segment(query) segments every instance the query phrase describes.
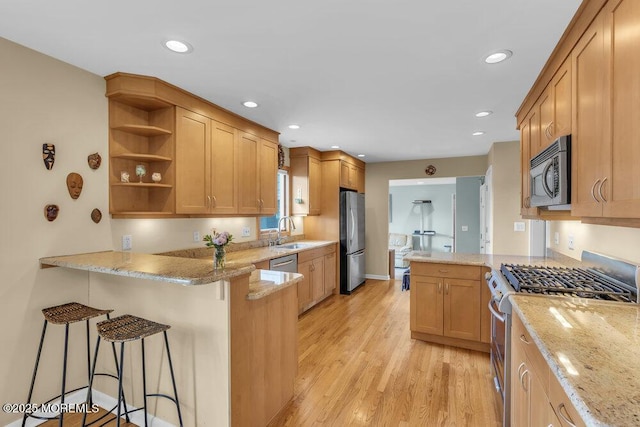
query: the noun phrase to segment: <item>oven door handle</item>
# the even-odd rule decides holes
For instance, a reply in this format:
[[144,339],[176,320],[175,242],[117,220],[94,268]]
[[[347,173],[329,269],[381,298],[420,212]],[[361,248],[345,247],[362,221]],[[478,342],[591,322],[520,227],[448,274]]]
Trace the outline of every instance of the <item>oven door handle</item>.
[[501,322],[505,322],[505,318],[503,314],[499,313],[493,306],[494,300],[490,300],[488,304],[488,308],[489,310],[492,314],[495,317]]

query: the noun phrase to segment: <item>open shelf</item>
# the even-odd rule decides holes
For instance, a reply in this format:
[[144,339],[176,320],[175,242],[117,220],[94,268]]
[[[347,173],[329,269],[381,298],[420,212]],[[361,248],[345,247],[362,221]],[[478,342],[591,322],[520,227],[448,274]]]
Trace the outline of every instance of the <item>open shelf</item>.
[[173,131],[162,128],[156,126],[146,125],[124,124],[117,126],[113,126],[112,129],[118,130],[142,136],[150,136],[171,135]]
[[129,187],[134,188],[138,187],[153,188],[173,188],[174,185],[149,182],[145,182],[141,183],[137,182],[128,182],[130,183],[122,182],[111,183],[112,186],[123,187]]
[[136,153],[123,153],[121,154],[112,155],[113,158],[117,158],[130,160],[152,162],[172,161],[173,159],[169,157],[150,154]]

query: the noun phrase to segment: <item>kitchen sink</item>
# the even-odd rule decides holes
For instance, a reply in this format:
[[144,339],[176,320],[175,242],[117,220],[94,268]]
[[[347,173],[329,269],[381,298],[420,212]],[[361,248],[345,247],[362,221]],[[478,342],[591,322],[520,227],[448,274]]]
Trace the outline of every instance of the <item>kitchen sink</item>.
[[307,248],[311,246],[310,244],[300,243],[292,243],[288,244],[285,244],[276,246],[276,248],[283,249],[302,249]]

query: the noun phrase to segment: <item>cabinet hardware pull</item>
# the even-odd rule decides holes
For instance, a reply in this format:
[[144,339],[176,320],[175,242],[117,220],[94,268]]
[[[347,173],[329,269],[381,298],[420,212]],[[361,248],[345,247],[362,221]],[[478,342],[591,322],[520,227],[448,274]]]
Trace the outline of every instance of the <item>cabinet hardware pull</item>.
[[519,377],[521,373],[521,369],[525,366],[525,362],[521,362],[521,363],[518,368],[517,373]]
[[521,341],[528,345],[531,343],[526,339],[526,338],[524,334],[521,334],[519,338],[520,338]]
[[591,192],[592,197],[596,203],[600,203],[600,200],[598,200],[595,194],[595,189],[596,185],[600,182],[600,179],[599,179],[595,181],[592,187]]
[[528,388],[525,385],[524,380],[524,376],[528,374],[529,373],[528,369],[525,369],[520,376],[520,382],[522,386],[523,389],[527,392],[528,392]]
[[[564,403],[559,403],[557,412],[561,419],[567,423],[571,427],[576,427],[569,415]],[[566,413],[566,415],[565,416],[562,412],[563,408]]]
[[217,200],[215,196],[213,196],[213,203],[212,207],[215,207],[213,208],[217,207]]
[[211,206],[211,196],[207,196],[207,208],[210,208]]
[[442,291],[442,284],[440,281],[438,284],[438,293],[441,293]]
[[606,181],[607,181],[608,177],[605,177],[602,181],[598,189],[598,193],[599,195],[601,200],[606,203],[607,201],[602,192],[602,188]]

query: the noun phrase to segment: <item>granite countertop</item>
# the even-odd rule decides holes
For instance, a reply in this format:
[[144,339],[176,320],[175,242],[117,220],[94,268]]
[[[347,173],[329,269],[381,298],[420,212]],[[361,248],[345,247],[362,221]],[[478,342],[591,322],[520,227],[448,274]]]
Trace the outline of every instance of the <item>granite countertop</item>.
[[534,265],[547,267],[558,266],[566,266],[569,264],[578,264],[579,261],[564,257],[561,261],[555,258],[506,255],[492,254],[474,254],[441,252],[433,252],[413,251],[405,255],[403,259],[414,262],[423,262],[453,264],[483,266],[498,269],[502,263]]
[[193,285],[200,285],[228,279],[245,274],[251,273],[256,268],[251,264],[243,264],[239,263],[219,271],[214,271],[212,258],[208,260],[128,252],[112,251],[99,252],[41,258],[40,263],[42,267],[54,266],[137,278],[155,280],[188,286]]
[[303,279],[303,274],[264,270],[254,270],[250,277],[248,300],[255,300],[260,299],[293,285],[296,284]]
[[[325,241],[301,240],[288,243],[289,244],[301,244],[305,247],[290,249],[282,248],[288,244],[272,247],[261,247],[235,251],[227,251],[226,258],[226,266],[232,266],[242,264],[251,264],[269,260],[275,258],[330,245],[335,244],[335,241]],[[213,251],[211,248],[211,252],[204,256],[200,254],[195,258],[204,259],[208,259],[212,258]]]
[[587,425],[600,426],[627,426],[640,424],[640,365],[635,363],[640,352],[640,306],[636,304],[597,301],[577,298],[522,295],[515,294],[510,297],[514,310],[519,316],[558,380]]

